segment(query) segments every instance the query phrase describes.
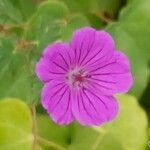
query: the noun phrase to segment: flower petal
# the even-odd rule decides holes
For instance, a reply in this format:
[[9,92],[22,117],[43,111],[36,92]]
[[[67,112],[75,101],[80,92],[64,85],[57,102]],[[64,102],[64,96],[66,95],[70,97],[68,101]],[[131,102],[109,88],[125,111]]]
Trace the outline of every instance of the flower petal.
[[46,59],[41,58],[36,64],[35,71],[39,79],[42,81],[48,82],[49,81],[52,79],[50,75],[52,74],[49,72],[49,61]]
[[88,89],[83,89],[83,91],[78,92],[74,93],[73,99],[72,102],[72,107],[73,115],[74,115],[76,120],[77,120],[83,125],[99,125],[105,122],[112,120],[116,115],[118,111],[118,105],[115,99],[111,96],[106,96],[98,95],[98,96],[91,91],[87,90]]
[[71,94],[70,90],[67,85],[61,82],[53,81],[50,82],[45,84],[41,94],[42,105],[47,111],[50,116],[54,121],[55,122],[59,124],[68,124],[74,120],[71,110]]
[[89,27],[85,27],[75,31],[73,34],[73,36],[71,42],[71,47],[74,51],[75,55],[76,63],[80,65],[86,66],[90,63],[94,63],[94,62],[99,60],[101,61],[104,59],[109,59],[111,56],[115,48],[115,45],[113,40],[109,34],[107,32],[103,31],[97,31],[94,29]]
[[69,48],[67,44],[59,43],[57,43],[50,45],[44,50],[43,55],[43,56],[36,65],[36,67],[35,71],[41,81],[47,82],[51,80],[52,79],[56,79],[56,77],[64,77],[64,75],[68,70],[70,62],[71,61]]
[[98,91],[102,93],[100,94],[106,95],[110,95],[115,94],[119,92],[123,93],[128,91],[131,87],[133,81],[132,80],[132,76],[130,72],[130,68],[128,60],[126,56],[122,53],[118,51],[114,51],[114,56],[108,61],[91,66],[88,67],[89,70],[88,70],[91,76],[91,77],[89,80],[90,88]]

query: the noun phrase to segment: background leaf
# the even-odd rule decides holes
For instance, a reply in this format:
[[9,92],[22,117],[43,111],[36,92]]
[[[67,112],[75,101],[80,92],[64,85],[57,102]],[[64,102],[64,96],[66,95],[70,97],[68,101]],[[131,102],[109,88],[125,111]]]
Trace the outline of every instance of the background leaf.
[[38,44],[37,45],[36,49],[41,51],[44,48],[50,43],[55,41],[64,39],[64,40],[68,39],[68,35],[69,37],[71,33],[74,29],[87,25],[88,25],[88,22],[84,16],[76,15],[70,15],[70,13],[66,5],[62,2],[60,1],[50,0],[45,2],[44,2],[39,5],[38,10],[35,14],[31,19],[29,23],[29,28],[25,34],[25,36],[28,40],[32,40],[36,42]]
[[[36,102],[38,99],[38,94],[36,93],[39,89],[40,87],[39,81],[38,83],[33,75],[33,73],[34,69],[31,73],[30,70],[30,64],[28,64],[27,59],[28,53],[24,51],[22,51],[16,47],[15,46],[17,45],[13,45],[15,42],[15,37],[10,37],[0,36],[0,71],[0,80],[1,84],[0,89],[0,98],[5,97],[16,97],[20,98],[30,104],[34,101]],[[36,92],[33,92],[35,91],[36,89]]]
[[[132,71],[133,73],[134,83],[133,88],[130,93],[132,93],[138,97],[141,97],[142,94],[147,85],[149,74],[148,62],[150,59],[150,52],[149,54],[150,45],[149,41],[150,35],[150,30],[149,26],[150,22],[150,10],[148,6],[150,5],[150,1],[148,0],[139,1],[141,0],[135,0],[122,10],[120,14],[118,22],[112,24],[108,26],[107,30],[112,34],[115,39],[117,46],[118,49],[123,51],[126,55],[127,54],[131,62]],[[140,17],[140,22],[139,20]]]
[[38,134],[43,138],[53,143],[51,146],[51,144],[47,145],[42,143],[40,143],[43,149],[50,149],[50,148],[54,149],[56,148],[52,146],[55,145],[63,147],[64,149],[73,150],[77,150],[75,149],[82,150],[100,150],[98,149],[107,150],[111,149],[122,150],[127,150],[131,149],[140,150],[144,150],[146,147],[148,138],[147,131],[148,122],[146,114],[144,110],[139,106],[138,102],[133,96],[127,95],[118,95],[117,98],[119,103],[120,109],[119,113],[115,120],[109,123],[103,125],[99,127],[90,127],[82,126],[77,123],[74,123],[68,126],[62,127],[64,126],[59,126],[50,121],[50,118],[49,118],[45,116],[41,115],[37,118],[38,130]]
[[77,29],[85,26],[89,26],[90,25],[86,17],[85,16],[80,14],[81,15],[76,15],[72,16],[68,19],[67,24],[61,28],[61,35],[60,39],[62,39],[64,41],[69,41],[73,32],[73,31]]
[[72,144],[71,144],[69,149],[74,150],[78,149],[79,150],[84,150],[82,149],[91,150],[100,150],[98,149],[107,150],[111,149],[122,150],[132,149],[139,150],[144,150],[146,146],[147,140],[147,124],[148,124],[146,115],[142,108],[139,106],[137,100],[133,97],[128,95],[125,95],[121,96],[116,96],[119,101],[120,107],[120,111],[116,119],[110,123],[106,123],[108,124],[101,126],[103,127],[95,127],[91,128],[87,127],[83,127],[79,125],[75,125],[75,128],[74,133],[72,139]]
[[70,134],[67,126],[60,126],[55,124],[51,121],[49,117],[43,115],[39,115],[41,116],[38,116],[37,120],[38,130],[38,135],[42,138],[47,139],[45,140],[52,142],[50,143],[54,143],[51,145],[47,145],[43,143],[42,143],[39,141],[40,144],[44,150],[47,149],[47,150],[50,149],[54,150],[57,148],[53,147],[53,144],[59,147],[63,147],[66,148],[68,144],[70,139],[69,138]]
[[9,149],[16,150],[20,149],[23,150],[27,150],[31,149],[33,140],[32,131],[32,120],[30,111],[27,105],[26,105],[18,99],[12,98],[6,98],[8,99],[1,100],[0,103],[0,149],[5,150],[11,150]]
[[26,0],[1,0],[0,7],[0,23],[4,24],[9,23],[14,24],[23,22],[29,18],[36,8],[36,5],[32,2],[34,1]]
[[62,0],[65,2],[69,9],[72,14],[84,14],[88,20],[91,26],[99,29],[105,27],[106,24],[113,20],[117,18],[118,12],[120,8],[123,4],[125,2],[118,0],[84,0],[75,0],[77,1],[71,0]]
[[33,17],[31,19],[29,23],[30,28],[28,28],[28,29],[25,36],[27,37],[27,39],[31,41],[32,40],[36,42],[37,44],[37,49],[41,51],[42,50],[47,46],[47,44],[59,39],[60,35],[60,29],[63,25],[65,22],[65,18],[66,16],[69,12],[66,6],[62,3],[57,1],[51,0],[49,1],[47,1],[40,4],[37,11]]
[[114,17],[115,16],[117,11],[118,11],[120,5],[120,1],[118,0],[108,0],[110,1],[104,0],[75,0],[77,1],[71,0],[64,0],[64,1],[67,5],[71,11],[72,12],[81,12],[85,14],[89,14],[89,13],[93,14],[100,15],[106,12],[110,17]]

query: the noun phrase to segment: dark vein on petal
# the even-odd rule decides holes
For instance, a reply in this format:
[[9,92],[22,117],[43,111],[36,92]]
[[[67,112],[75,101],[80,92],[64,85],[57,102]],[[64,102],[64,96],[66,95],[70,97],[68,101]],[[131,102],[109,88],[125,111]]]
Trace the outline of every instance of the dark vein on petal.
[[92,76],[96,76],[99,75],[97,76],[104,75],[118,75],[127,73],[128,72],[123,72],[121,73],[103,73],[91,74]]
[[75,47],[74,51],[75,59],[75,63],[76,61],[77,54],[76,49],[78,47]]
[[81,53],[82,51],[85,38],[85,36],[82,40],[81,45],[79,51],[79,56],[77,62],[78,63],[79,63],[81,55]]
[[64,84],[64,82],[60,82],[62,83],[59,83],[53,86],[51,89],[55,88],[60,85],[63,84]]
[[65,68],[53,61],[54,64],[58,67],[65,71],[67,71]]
[[89,49],[89,45],[87,51],[84,57],[80,63],[81,66],[82,64],[89,54],[91,49],[92,49],[93,46],[95,41],[95,37],[94,36],[94,40],[93,40],[91,45]]
[[[66,87],[66,88],[62,94],[61,95],[61,96],[55,105],[56,106],[52,106],[54,107],[51,109],[51,114],[53,112],[61,101],[63,97],[68,89],[68,87]],[[57,94],[58,94],[58,93],[57,92]]]
[[[86,113],[90,118],[90,119],[94,117],[92,116],[91,115],[87,110],[85,106],[85,105],[82,94],[80,94],[81,96],[81,101],[84,109]],[[92,120],[91,119],[91,121],[92,121]]]
[[67,49],[67,53],[69,58],[70,65],[72,62],[71,61],[71,57]]
[[79,95],[77,93],[77,102],[78,102],[79,114],[81,114],[81,111],[79,101]]
[[89,60],[88,59],[84,65],[83,63],[84,66],[88,64],[86,63],[88,63],[92,60],[93,60],[95,56],[99,54],[104,48],[106,43],[104,43],[102,48],[91,58]]
[[69,109],[70,103],[71,92],[69,90],[69,97],[67,103],[67,107],[64,113],[62,114],[64,115],[61,115],[57,122],[60,122],[66,114],[67,113]]
[[65,73],[59,72],[54,72],[49,69],[51,68],[47,68],[47,70],[49,73],[62,75],[63,74]]
[[107,110],[108,108],[105,102],[98,96],[88,89],[86,88],[87,91],[93,95],[98,98],[105,107]]
[[[96,82],[92,81],[92,83],[96,84],[99,86],[109,90],[113,90],[112,89],[107,87],[107,86],[102,85]],[[93,84],[90,85],[96,88]]]
[[53,95],[51,95],[50,99],[60,92],[61,92],[61,90],[67,85],[65,85],[63,86],[53,93]]
[[[105,55],[103,55],[103,56],[99,58],[93,62],[92,61],[89,65],[88,63],[85,65],[92,66],[93,66],[93,64],[97,63],[99,60],[104,58],[105,57],[107,56]],[[101,63],[103,63],[102,61]],[[104,62],[105,62],[105,61],[104,60]]]
[[116,63],[117,62],[112,62],[107,64],[106,64],[97,68],[90,71],[90,72],[94,72],[100,69],[104,68],[108,66]]
[[44,83],[48,83],[54,79],[50,79],[45,81],[44,82]]
[[87,63],[94,59],[96,55],[97,56],[103,49],[102,47],[96,54],[86,61],[83,65],[83,66],[87,65]]
[[84,94],[87,98],[92,106],[96,112],[96,113],[100,114],[99,113],[91,101],[91,100],[87,94],[86,93],[84,88],[83,91]]
[[92,80],[96,80],[101,82],[108,83],[116,84],[117,82],[108,81],[95,78],[91,78],[93,77],[89,78]]
[[58,54],[62,57],[62,58],[67,67],[68,69],[69,67],[69,66],[65,59],[61,53]]
[[49,73],[61,75],[64,75],[64,73],[56,72],[49,71]]

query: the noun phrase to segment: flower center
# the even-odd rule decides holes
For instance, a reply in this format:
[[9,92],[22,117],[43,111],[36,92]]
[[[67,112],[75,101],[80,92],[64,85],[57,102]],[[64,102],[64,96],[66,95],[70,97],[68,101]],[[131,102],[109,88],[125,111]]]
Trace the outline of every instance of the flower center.
[[73,74],[74,82],[80,82],[80,83],[84,81],[84,76],[83,76],[80,74],[75,74],[74,76]]
[[87,72],[83,70],[80,68],[74,68],[70,69],[66,77],[67,80],[70,85],[74,87],[83,87],[85,85],[86,81],[86,79],[88,76]]

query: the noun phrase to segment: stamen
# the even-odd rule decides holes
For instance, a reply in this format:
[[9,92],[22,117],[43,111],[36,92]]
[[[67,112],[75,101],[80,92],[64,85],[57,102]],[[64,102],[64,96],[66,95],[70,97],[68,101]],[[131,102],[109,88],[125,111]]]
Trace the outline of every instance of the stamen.
[[86,81],[87,80],[85,79],[90,77],[85,71],[80,68],[80,69],[76,67],[77,68],[71,68],[68,73],[66,77],[67,80],[70,85],[74,87],[83,87]]

